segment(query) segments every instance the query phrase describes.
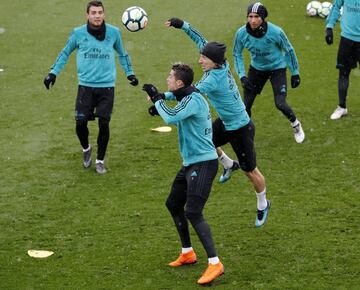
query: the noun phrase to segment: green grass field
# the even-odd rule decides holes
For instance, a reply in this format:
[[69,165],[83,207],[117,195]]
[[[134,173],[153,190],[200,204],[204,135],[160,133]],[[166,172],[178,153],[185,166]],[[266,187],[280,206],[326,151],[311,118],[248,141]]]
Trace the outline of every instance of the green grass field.
[[[48,92],[44,87],[42,81],[67,39],[72,28],[85,23],[84,12],[87,1],[31,1],[13,0],[2,3],[0,25],[6,31],[0,35],[0,92],[0,152],[0,289],[201,289],[195,282],[207,266],[206,255],[193,231],[193,245],[199,256],[199,262],[191,267],[172,269],[166,266],[179,252],[180,246],[173,222],[164,204],[173,179],[180,166],[176,130],[168,134],[153,133],[149,129],[163,124],[160,118],[151,118],[147,112],[148,102],[140,87],[130,87],[119,65],[115,104],[111,128],[111,137],[106,160],[109,173],[103,176],[82,168],[82,154],[75,132],[73,114],[77,85],[74,55],[57,79],[55,86]],[[273,204],[267,224],[261,229],[254,229],[256,198],[252,187],[244,175],[238,172],[224,185],[215,183],[204,213],[212,229],[219,255],[225,266],[225,275],[215,281],[211,287],[220,289],[360,289],[359,247],[360,161],[360,69],[352,71],[348,100],[349,116],[333,122],[328,118],[337,105],[337,72],[335,64],[340,28],[335,28],[335,45],[328,47],[324,40],[325,20],[305,16],[306,0],[264,0],[269,12],[268,20],[283,27],[295,49],[299,60],[302,83],[298,89],[289,89],[288,101],[302,122],[306,135],[305,143],[299,145],[294,142],[291,127],[274,106],[271,87],[267,84],[262,95],[257,97],[252,116],[257,127],[256,142],[258,165],[267,180],[268,195]],[[166,89],[166,79],[171,63],[178,61],[188,62],[194,66],[197,80],[203,75],[197,63],[199,55],[194,44],[182,32],[164,27],[163,22],[174,15],[189,21],[210,40],[224,41],[228,46],[227,58],[232,63],[231,49],[234,33],[244,22],[248,1],[223,0],[183,1],[147,0],[129,1],[104,0],[108,22],[121,27],[125,44],[132,58],[134,69],[141,83],[152,82],[162,90]],[[150,24],[143,32],[131,33],[126,31],[120,21],[122,10],[133,5],[142,6],[149,14]],[[27,254],[28,249],[45,249],[54,251],[54,255],[46,259],[32,259]],[[90,142],[96,144],[97,123],[90,123]],[[235,157],[230,147],[224,146],[230,156]]]

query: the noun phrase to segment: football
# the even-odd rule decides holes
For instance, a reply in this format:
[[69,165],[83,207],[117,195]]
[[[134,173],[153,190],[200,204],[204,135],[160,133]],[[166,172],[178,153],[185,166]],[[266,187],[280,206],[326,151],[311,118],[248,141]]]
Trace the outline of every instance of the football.
[[319,15],[320,11],[321,13],[322,5],[320,1],[312,1],[308,3],[306,7],[306,11],[307,15],[311,16],[311,17]]
[[146,11],[140,7],[136,6],[134,6],[127,8],[123,13],[122,18],[122,22],[127,29],[132,32],[135,32],[143,29],[147,26],[148,22],[148,17]]
[[321,10],[319,14],[320,17],[325,18],[328,16],[332,7],[332,4],[329,2],[323,2],[321,5]]

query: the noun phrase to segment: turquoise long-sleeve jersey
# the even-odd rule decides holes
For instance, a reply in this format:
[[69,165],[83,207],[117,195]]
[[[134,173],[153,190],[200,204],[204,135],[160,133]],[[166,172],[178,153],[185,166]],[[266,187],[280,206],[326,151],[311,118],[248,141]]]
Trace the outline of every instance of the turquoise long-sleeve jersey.
[[360,0],[335,0],[333,4],[332,8],[326,22],[326,28],[334,28],[337,21],[340,15],[340,10],[343,6],[343,14],[340,21],[341,31],[341,36],[356,42],[360,42]]
[[176,124],[178,131],[178,136],[180,152],[182,157],[184,167],[198,162],[217,159],[217,156],[215,148],[212,142],[212,125],[210,112],[208,104],[201,94],[194,92],[187,96],[185,96],[173,109],[167,106],[164,100],[160,100],[155,103],[155,106],[159,114],[167,124]]
[[116,79],[115,50],[118,55],[121,66],[127,76],[134,74],[132,67],[130,58],[122,42],[120,30],[114,26],[106,23],[106,35],[103,41],[98,40],[87,31],[87,25],[85,25],[75,28],[72,32],[65,46],[60,53],[52,67],[50,73],[58,75],[68,61],[70,55],[76,48],[77,50],[76,60],[78,80],[80,85],[92,87],[114,87]]
[[299,73],[298,61],[293,47],[284,32],[281,28],[269,22],[267,22],[268,27],[265,35],[261,38],[257,38],[249,34],[246,29],[246,25],[239,28],[235,35],[233,50],[234,63],[236,71],[240,79],[246,75],[244,66],[243,49],[245,48],[250,52],[251,60],[251,66],[260,71],[270,71],[285,68],[288,66],[292,75],[298,75]]
[[[230,70],[229,64],[227,61],[220,68],[212,69],[204,73],[200,81],[199,81],[194,85],[201,93],[206,94],[211,104],[215,109],[227,130],[236,130],[246,125],[251,121],[245,109],[245,106],[242,100],[236,83]],[[196,44],[200,52],[208,42],[202,35],[200,32],[195,29],[188,23],[184,22],[182,29]]]

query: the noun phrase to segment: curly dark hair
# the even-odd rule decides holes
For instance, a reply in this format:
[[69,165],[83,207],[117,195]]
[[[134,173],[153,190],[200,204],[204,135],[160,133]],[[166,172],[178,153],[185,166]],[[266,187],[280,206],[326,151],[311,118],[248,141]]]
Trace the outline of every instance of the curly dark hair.
[[187,86],[191,85],[193,81],[194,77],[194,72],[191,66],[187,64],[181,63],[180,62],[172,65],[172,70],[174,71],[174,75],[177,80],[179,80],[183,81],[184,85]]

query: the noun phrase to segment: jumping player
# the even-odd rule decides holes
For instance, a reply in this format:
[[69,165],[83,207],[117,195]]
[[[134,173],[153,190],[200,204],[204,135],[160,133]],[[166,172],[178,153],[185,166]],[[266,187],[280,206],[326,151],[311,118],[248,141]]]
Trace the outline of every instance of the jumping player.
[[[224,182],[230,177],[231,171],[241,168],[252,183],[255,189],[257,197],[257,213],[254,226],[258,227],[262,226],[266,221],[270,207],[270,201],[266,199],[266,189],[264,177],[256,165],[256,157],[254,145],[255,128],[246,111],[239,92],[238,88],[230,70],[229,64],[225,58],[226,45],[218,42],[209,42],[204,38],[200,32],[195,29],[188,23],[178,18],[172,18],[164,24],[183,30],[196,44],[200,52],[199,63],[204,73],[200,81],[196,82],[195,86],[202,94],[206,94],[210,102],[215,109],[219,116],[213,123],[212,127],[213,133],[213,142],[217,150],[218,157],[225,169],[219,181]],[[239,161],[232,161],[219,147],[228,143],[230,143]]]

